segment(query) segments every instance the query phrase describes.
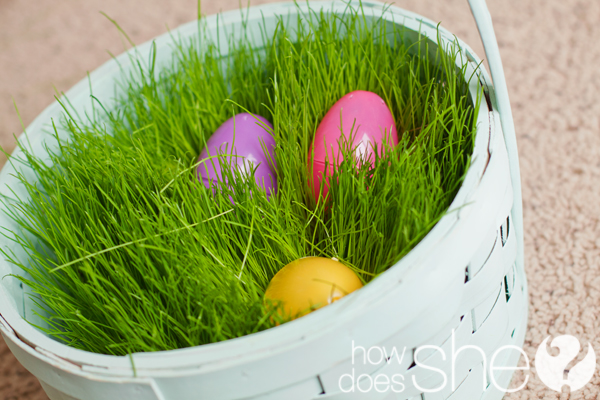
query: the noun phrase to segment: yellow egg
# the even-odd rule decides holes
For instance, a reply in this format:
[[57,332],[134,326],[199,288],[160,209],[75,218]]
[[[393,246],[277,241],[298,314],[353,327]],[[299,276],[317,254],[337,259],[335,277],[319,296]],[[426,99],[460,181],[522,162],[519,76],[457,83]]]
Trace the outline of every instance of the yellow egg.
[[319,308],[332,303],[363,286],[362,282],[352,270],[341,263],[332,259],[317,257],[307,257],[293,261],[281,269],[272,279],[265,293],[265,299],[281,305],[285,316],[297,318]]

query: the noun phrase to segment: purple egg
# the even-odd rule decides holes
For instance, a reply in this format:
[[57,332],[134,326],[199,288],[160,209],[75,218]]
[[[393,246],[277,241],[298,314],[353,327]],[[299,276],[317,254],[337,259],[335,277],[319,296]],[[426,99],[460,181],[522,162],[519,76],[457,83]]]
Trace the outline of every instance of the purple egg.
[[[273,126],[263,117],[246,113],[240,113],[224,122],[209,139],[198,160],[203,162],[198,165],[197,170],[198,177],[208,189],[212,181],[213,186],[218,182],[227,181],[223,177],[220,162],[224,159],[228,160],[232,168],[236,166],[243,173],[249,174],[255,168],[254,176],[257,185],[264,188],[268,197],[272,194],[276,194],[277,188],[276,173],[271,167],[269,159],[274,160],[275,140],[271,135],[261,124],[268,127],[272,130]],[[261,141],[270,154],[265,154]],[[229,157],[216,158],[216,155],[229,155]],[[206,159],[210,156],[214,157],[210,159]]]

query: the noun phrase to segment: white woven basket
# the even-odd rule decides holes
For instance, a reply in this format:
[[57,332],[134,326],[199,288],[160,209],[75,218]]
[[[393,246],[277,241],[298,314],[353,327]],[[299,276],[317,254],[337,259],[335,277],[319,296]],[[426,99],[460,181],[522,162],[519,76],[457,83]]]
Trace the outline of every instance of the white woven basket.
[[[483,69],[470,85],[472,97],[481,84],[488,95],[477,117],[478,128],[472,165],[450,211],[416,247],[398,263],[362,289],[329,306],[300,319],[263,332],[228,341],[179,350],[134,354],[131,358],[96,354],[71,348],[52,339],[31,326],[23,317],[40,324],[28,311],[35,307],[27,295],[28,289],[9,277],[0,281],[0,331],[17,359],[39,379],[51,400],[68,399],[94,400],[271,399],[457,399],[500,399],[504,393],[495,386],[507,388],[513,370],[490,372],[489,364],[494,352],[506,345],[522,346],[527,320],[527,291],[523,265],[522,219],[520,181],[515,136],[499,54],[488,11],[483,0],[469,0],[480,29],[496,88]],[[243,17],[238,10],[220,15],[220,28],[239,35],[243,19],[258,38],[261,23],[273,30],[277,15],[293,15],[309,6],[284,3],[250,8]],[[148,57],[150,42],[107,63],[91,74],[91,91],[109,108],[117,88],[114,82],[133,67],[130,55],[136,52],[143,61]],[[26,136],[34,155],[45,156],[44,143],[52,145],[47,128],[52,118],[58,120],[63,110],[54,102],[28,127]],[[397,24],[427,36],[432,43],[437,43],[437,26],[429,20],[394,6],[383,15],[388,24]],[[187,38],[198,34],[196,21],[156,39],[159,68],[171,59],[173,37]],[[86,79],[66,94],[81,116],[91,109],[90,86]],[[0,192],[11,197],[11,190],[26,199],[26,193],[13,174],[14,168],[8,163],[0,174]],[[362,350],[353,347],[407,350],[401,363],[395,358],[376,363],[378,349],[364,362]],[[404,389],[391,385],[385,392],[374,388],[364,393],[372,379],[383,374],[390,379],[402,374]],[[442,370],[451,378],[453,342],[456,349],[466,345],[477,346],[484,354],[474,349],[464,350],[456,357],[453,388],[450,381],[436,394],[423,391],[440,387],[443,382]],[[504,351],[494,360],[494,366],[515,367],[520,353]],[[468,46],[458,40],[469,73],[481,62]],[[340,15],[347,6],[338,0],[312,4]],[[365,12],[381,17],[384,4],[374,2],[362,2]],[[0,275],[24,273],[6,261],[0,259]],[[216,33],[217,16],[204,19],[208,33]],[[15,230],[14,222],[0,211],[0,226]],[[440,27],[440,38],[444,43],[455,41],[455,37]],[[422,347],[415,365],[415,350],[425,345],[440,347],[446,353]],[[351,393],[348,376],[353,370],[358,384]],[[226,52],[228,45],[223,37],[220,46]],[[26,167],[18,167],[34,179]]]

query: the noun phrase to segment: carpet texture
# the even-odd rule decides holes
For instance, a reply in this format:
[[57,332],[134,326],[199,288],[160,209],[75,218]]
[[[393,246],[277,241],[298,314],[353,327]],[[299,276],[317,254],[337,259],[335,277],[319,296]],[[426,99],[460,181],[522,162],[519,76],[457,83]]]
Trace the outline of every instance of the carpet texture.
[[[590,341],[599,355],[600,272],[600,53],[600,2],[596,0],[487,0],[493,17],[507,77],[518,138],[523,186],[526,266],[530,289],[530,318],[524,351],[532,360],[538,345],[548,336],[573,335],[585,346]],[[137,44],[166,31],[165,23],[172,28],[195,18],[196,0],[163,1],[157,0],[35,0],[0,0],[0,145],[9,152],[14,148],[14,135],[22,131],[13,103],[14,98],[25,126],[53,100],[54,89],[65,91],[109,58],[106,50],[118,55],[123,48],[116,30],[98,11],[103,11],[118,21]],[[394,3],[437,21],[471,45],[480,56],[484,55],[466,0],[401,0]],[[0,400],[47,399],[36,379],[20,366],[0,339]],[[537,376],[534,364],[525,389],[505,397],[510,400],[543,399],[600,399],[600,373],[583,389],[571,394],[567,389],[561,394],[547,389]],[[239,0],[203,0],[202,5],[205,14],[236,8]],[[518,386],[526,376],[518,374],[512,384]],[[253,6],[265,1],[252,1]]]

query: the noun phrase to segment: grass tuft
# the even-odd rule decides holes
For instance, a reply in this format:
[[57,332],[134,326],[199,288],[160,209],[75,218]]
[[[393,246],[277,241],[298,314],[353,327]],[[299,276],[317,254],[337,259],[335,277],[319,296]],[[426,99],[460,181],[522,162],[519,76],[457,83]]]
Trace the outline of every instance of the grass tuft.
[[[270,328],[279,322],[277,311],[263,304],[263,294],[272,276],[287,263],[304,256],[336,257],[356,271],[366,284],[406,255],[444,215],[460,187],[472,154],[479,100],[469,99],[465,71],[456,68],[457,47],[430,49],[424,39],[408,44],[406,33],[364,16],[361,10],[350,7],[343,18],[321,11],[299,17],[294,31],[281,21],[274,37],[263,37],[263,46],[253,48],[246,37],[231,43],[233,51],[225,55],[202,34],[190,43],[179,41],[171,66],[155,71],[156,47],[151,51],[149,67],[139,67],[121,83],[127,89],[114,108],[105,111],[101,104],[84,120],[65,111],[64,127],[71,133],[69,140],[55,139],[61,144],[46,163],[23,148],[27,163],[36,172],[36,182],[19,175],[32,200],[4,203],[25,233],[9,231],[6,236],[25,248],[31,260],[24,261],[5,251],[5,257],[28,272],[31,278],[15,276],[33,289],[38,306],[47,312],[45,332],[77,348],[100,353],[122,355],[134,352],[167,350],[227,340]],[[392,110],[400,137],[398,146],[388,149],[373,167],[353,164],[349,147],[332,181],[327,204],[316,204],[309,188],[307,164],[308,149],[321,118],[340,97],[353,90],[369,90],[381,96]],[[230,116],[246,110],[271,120],[276,141],[278,193],[269,200],[251,176],[245,177],[230,168],[224,168],[232,187],[220,187],[214,195],[194,177],[198,156],[209,136]]]

